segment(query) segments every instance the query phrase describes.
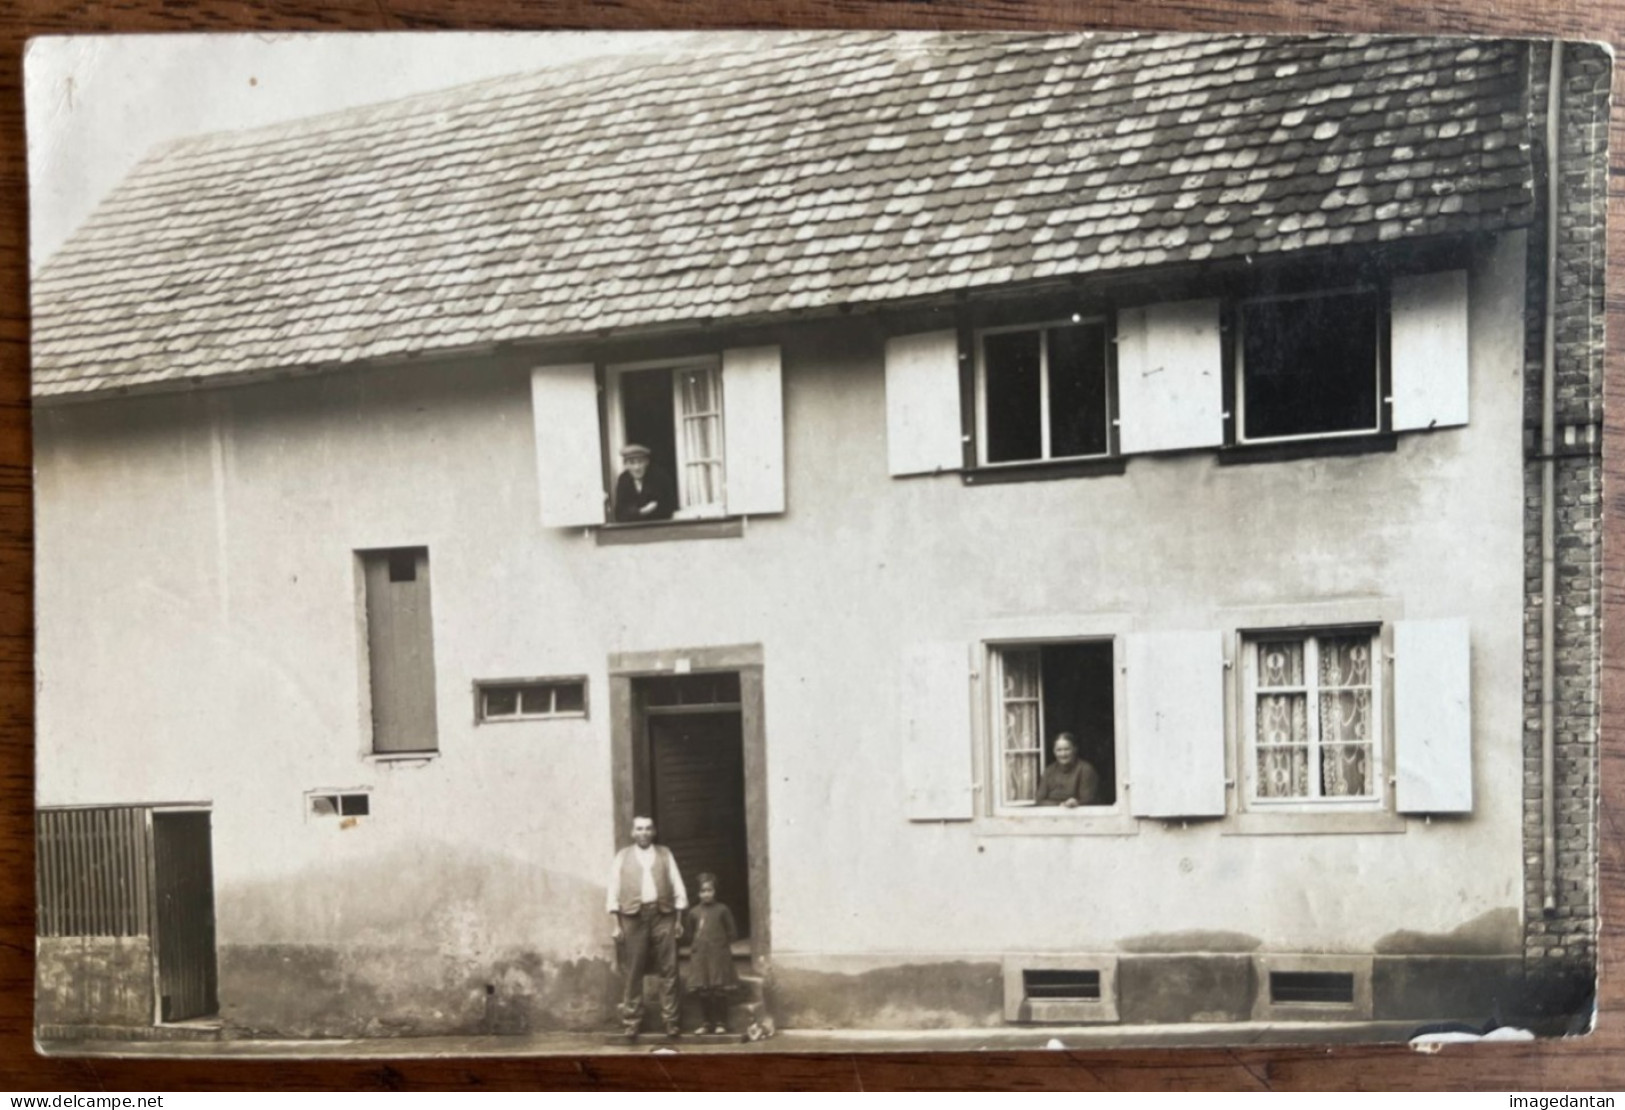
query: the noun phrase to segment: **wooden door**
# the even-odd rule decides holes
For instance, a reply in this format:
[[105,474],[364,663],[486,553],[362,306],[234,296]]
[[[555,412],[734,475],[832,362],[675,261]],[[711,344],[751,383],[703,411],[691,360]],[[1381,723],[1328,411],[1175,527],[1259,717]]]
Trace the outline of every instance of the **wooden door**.
[[156,949],[160,1020],[170,1022],[211,1015],[218,1011],[210,813],[191,811],[187,812],[154,812],[152,818],[156,895]]
[[742,938],[750,934],[750,922],[741,717],[737,710],[699,713],[669,714],[652,713],[649,718],[651,797],[658,841],[673,851],[692,904],[699,902],[698,874],[709,871],[719,878],[718,900],[730,907]]

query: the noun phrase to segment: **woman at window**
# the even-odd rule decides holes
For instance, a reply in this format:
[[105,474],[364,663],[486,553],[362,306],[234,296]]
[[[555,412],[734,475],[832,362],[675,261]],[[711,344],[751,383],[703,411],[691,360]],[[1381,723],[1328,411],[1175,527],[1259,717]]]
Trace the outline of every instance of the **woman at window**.
[[1077,757],[1076,743],[1072,734],[1063,732],[1054,740],[1054,759],[1044,770],[1038,786],[1036,804],[1040,806],[1059,806],[1069,808],[1095,804],[1100,779],[1094,768]]

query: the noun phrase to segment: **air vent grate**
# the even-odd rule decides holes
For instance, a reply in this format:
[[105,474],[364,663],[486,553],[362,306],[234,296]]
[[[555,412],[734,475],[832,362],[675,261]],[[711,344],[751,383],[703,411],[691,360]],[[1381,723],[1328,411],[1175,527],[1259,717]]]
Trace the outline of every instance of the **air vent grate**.
[[1310,1003],[1352,1005],[1354,1001],[1354,975],[1346,972],[1270,972],[1269,981],[1271,1003]]
[[1041,970],[1029,970],[1022,971],[1025,996],[1029,999],[1099,1000],[1101,996],[1101,973],[1097,970],[1051,969]]

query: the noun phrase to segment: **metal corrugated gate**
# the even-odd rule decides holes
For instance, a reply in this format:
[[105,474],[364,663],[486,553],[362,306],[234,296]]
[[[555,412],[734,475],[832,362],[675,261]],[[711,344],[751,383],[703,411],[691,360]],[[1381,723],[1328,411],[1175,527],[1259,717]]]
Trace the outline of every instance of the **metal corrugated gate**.
[[38,935],[44,937],[93,936],[144,936],[150,932],[149,882],[151,857],[147,826],[147,809],[135,807],[41,810],[37,816]]

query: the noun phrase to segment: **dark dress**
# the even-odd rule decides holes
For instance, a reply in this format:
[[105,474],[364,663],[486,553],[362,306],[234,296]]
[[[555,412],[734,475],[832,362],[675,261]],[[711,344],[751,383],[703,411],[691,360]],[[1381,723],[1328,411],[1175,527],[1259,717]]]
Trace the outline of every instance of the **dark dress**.
[[1052,763],[1045,768],[1039,784],[1036,804],[1042,806],[1054,806],[1063,804],[1068,798],[1073,799],[1080,805],[1094,804],[1099,784],[1098,775],[1092,766],[1081,760],[1076,760],[1069,769],[1063,769],[1059,763]]
[[696,991],[727,991],[738,985],[733,961],[732,944],[737,938],[737,931],[733,917],[727,906],[716,902],[706,904],[702,902],[689,909],[691,947],[687,986]]
[[[616,523],[628,523],[670,520],[677,507],[676,487],[663,471],[651,464],[644,477],[643,488],[640,495],[630,472],[624,470],[616,480],[613,508],[613,516]],[[657,501],[658,509],[648,514],[639,514],[639,507],[651,500]]]

